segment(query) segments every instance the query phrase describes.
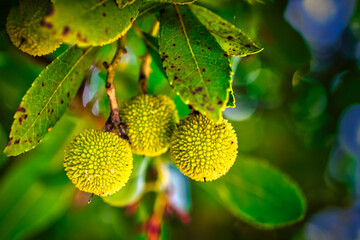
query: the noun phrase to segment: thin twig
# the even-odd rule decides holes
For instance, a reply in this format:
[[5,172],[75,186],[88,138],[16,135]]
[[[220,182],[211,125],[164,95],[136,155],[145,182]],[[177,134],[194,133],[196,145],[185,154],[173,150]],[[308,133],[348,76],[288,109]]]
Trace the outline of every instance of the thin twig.
[[125,45],[126,39],[126,35],[118,40],[118,45],[113,59],[110,65],[106,62],[102,63],[107,70],[107,75],[106,82],[105,86],[110,105],[111,112],[105,126],[105,132],[111,132],[114,127],[118,126],[118,134],[123,138],[129,141],[129,139],[125,132],[124,127],[120,120],[119,113],[119,109],[116,94],[115,87],[113,83],[115,75],[116,69],[119,63],[122,56],[126,53]]
[[[147,49],[145,53],[141,58],[142,62],[141,62],[138,86],[139,92],[139,94],[146,94],[147,92],[147,83],[149,76],[152,71],[151,67],[150,66],[152,58],[151,57],[148,50]],[[156,35],[159,29],[159,22],[155,21],[151,28],[150,33],[152,36]],[[143,38],[141,31],[137,25],[136,26],[136,31],[140,33]]]

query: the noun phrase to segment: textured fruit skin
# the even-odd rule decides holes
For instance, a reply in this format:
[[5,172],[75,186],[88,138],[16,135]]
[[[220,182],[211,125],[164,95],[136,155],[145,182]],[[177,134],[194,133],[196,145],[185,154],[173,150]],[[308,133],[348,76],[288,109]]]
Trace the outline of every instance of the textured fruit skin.
[[42,21],[44,17],[49,11],[51,4],[49,0],[24,0],[20,2],[20,7],[16,9],[11,10],[8,16],[6,26],[7,32],[12,43],[22,51],[34,56],[39,56],[51,53],[60,46],[61,42],[60,40],[53,37],[50,32],[46,31],[44,26],[42,26]]
[[65,152],[65,156],[64,165],[67,175],[74,185],[80,190],[98,195],[105,196],[113,194],[122,188],[128,180],[131,174],[133,166],[133,158],[129,143],[125,140],[112,133],[103,132],[98,130],[90,129],[82,132],[69,143]]
[[125,125],[126,132],[130,140],[133,153],[141,155],[153,156],[157,156],[167,151],[171,139],[172,133],[178,120],[178,114],[174,102],[166,96],[162,95],[157,95],[157,96],[146,94],[141,94],[143,95],[136,96],[124,102],[120,108],[120,116],[121,120]]
[[234,163],[237,155],[238,142],[235,132],[231,124],[224,119],[218,124],[214,123],[210,118],[204,115],[198,114],[196,115],[191,115],[184,118],[175,129],[172,137],[170,150],[171,155],[180,171],[190,178],[197,181],[210,181],[215,180],[227,173]]

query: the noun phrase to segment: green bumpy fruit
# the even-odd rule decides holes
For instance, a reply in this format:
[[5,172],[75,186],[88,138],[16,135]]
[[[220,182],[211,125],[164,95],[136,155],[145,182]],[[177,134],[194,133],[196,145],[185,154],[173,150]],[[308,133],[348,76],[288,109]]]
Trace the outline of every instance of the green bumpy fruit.
[[71,141],[67,147],[65,154],[64,166],[68,177],[77,188],[83,191],[103,196],[111,195],[121,189],[127,182],[131,174],[133,166],[133,158],[129,143],[125,140],[112,133],[103,132],[98,130],[90,129],[82,132]]
[[153,156],[157,156],[167,151],[169,146],[172,134],[178,120],[178,114],[174,102],[169,98],[167,96],[161,95],[156,96],[147,94],[136,96],[124,102],[120,108],[120,116],[121,120],[125,125],[126,132],[130,140],[133,153],[141,155]]
[[198,114],[185,117],[175,129],[172,137],[170,150],[171,155],[180,171],[193,180],[205,182],[215,180],[226,174],[234,163],[237,155],[238,144],[236,135],[231,124],[224,119],[218,124],[214,123],[210,118],[204,115]]

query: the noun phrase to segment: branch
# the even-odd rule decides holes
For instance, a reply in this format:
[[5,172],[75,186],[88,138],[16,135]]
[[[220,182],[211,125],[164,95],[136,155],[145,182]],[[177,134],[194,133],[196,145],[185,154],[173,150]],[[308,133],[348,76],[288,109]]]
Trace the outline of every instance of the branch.
[[[152,58],[151,57],[148,50],[147,49],[145,53],[141,58],[141,64],[140,69],[139,80],[138,84],[139,94],[146,94],[147,92],[147,81],[152,70],[150,66]],[[150,32],[151,35],[154,36],[156,35],[159,29],[159,22],[156,20],[152,26]],[[138,34],[140,36],[145,40],[141,30],[136,24],[134,27],[135,30]]]
[[124,127],[120,120],[118,104],[116,94],[115,87],[113,83],[115,75],[116,69],[119,63],[122,56],[126,53],[125,45],[126,39],[126,35],[118,40],[118,44],[116,52],[111,64],[106,63],[108,62],[102,62],[107,71],[107,75],[106,82],[105,86],[110,105],[111,112],[105,126],[105,132],[111,132],[114,127],[118,127],[118,134],[123,138],[129,141],[129,139],[125,132]]

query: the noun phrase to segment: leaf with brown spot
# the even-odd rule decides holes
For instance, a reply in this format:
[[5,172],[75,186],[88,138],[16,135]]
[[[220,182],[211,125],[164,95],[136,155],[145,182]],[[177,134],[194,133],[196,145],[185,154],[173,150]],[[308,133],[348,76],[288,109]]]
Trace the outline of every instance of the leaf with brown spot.
[[189,6],[189,8],[198,19],[208,30],[216,39],[220,46],[225,50],[228,55],[244,57],[245,56],[255,54],[260,52],[264,49],[259,47],[239,29],[216,14],[203,7],[194,4]]
[[84,1],[62,0],[56,0],[53,14],[45,18],[44,22],[49,23],[53,25],[53,29],[47,30],[67,43],[72,44],[76,44],[81,47],[105,45],[115,41],[125,35],[138,15],[140,6],[142,2],[141,0],[128,5],[120,10],[114,0],[88,0]]
[[[82,48],[72,47],[65,52],[56,59],[47,67],[43,70],[34,82],[23,98],[20,105],[25,111],[25,117],[23,111],[17,111],[14,116],[14,121],[11,128],[10,139],[16,139],[13,143],[10,140],[4,151],[7,156],[14,156],[33,149],[42,139],[48,131],[48,129],[54,126],[64,113],[69,102],[74,97],[80,86],[86,71],[91,65],[96,58],[99,48],[88,48],[84,55]],[[47,83],[42,86],[45,81]],[[69,80],[73,78],[72,82]]]
[[192,13],[187,6],[178,6],[175,5],[166,7],[160,16],[159,52],[163,59],[163,66],[167,69],[166,73],[169,79],[170,84],[174,86],[177,93],[187,106],[191,104],[196,110],[209,115],[210,118],[216,122],[222,119],[222,110],[226,107],[231,89],[231,70],[229,58],[224,56],[225,52],[221,48],[217,41]]

